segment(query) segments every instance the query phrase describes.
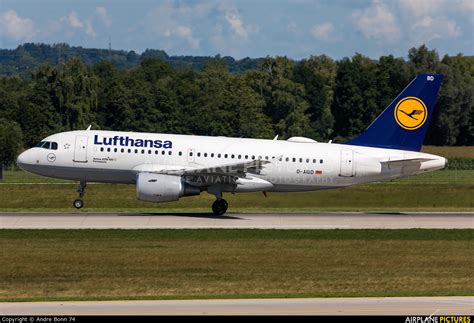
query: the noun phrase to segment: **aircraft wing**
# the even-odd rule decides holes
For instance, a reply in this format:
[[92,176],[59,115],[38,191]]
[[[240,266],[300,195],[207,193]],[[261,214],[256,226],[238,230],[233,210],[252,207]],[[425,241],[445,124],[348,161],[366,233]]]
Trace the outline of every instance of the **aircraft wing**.
[[193,168],[187,166],[186,168],[173,166],[166,166],[150,164],[144,164],[136,166],[134,170],[138,172],[146,172],[158,174],[176,175],[178,176],[189,175],[193,176],[206,175],[214,175],[218,176],[225,175],[232,175],[236,176],[247,173],[259,174],[265,165],[269,164],[279,159],[281,157],[277,157],[270,160],[255,160],[209,166]]
[[263,167],[263,166],[272,162],[271,160],[253,160],[251,161],[243,162],[226,164],[210,166],[199,168],[184,169],[180,170],[167,171],[168,174],[183,175],[234,175],[243,174],[248,172],[253,173],[258,173]]

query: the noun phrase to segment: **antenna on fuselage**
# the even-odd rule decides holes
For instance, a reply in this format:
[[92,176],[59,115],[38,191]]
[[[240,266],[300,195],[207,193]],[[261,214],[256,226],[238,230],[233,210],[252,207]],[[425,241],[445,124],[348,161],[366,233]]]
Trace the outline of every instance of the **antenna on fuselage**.
[[273,139],[273,140],[277,140],[279,136],[278,133]]
[[89,131],[91,129],[91,125],[89,125],[86,130],[87,131]]

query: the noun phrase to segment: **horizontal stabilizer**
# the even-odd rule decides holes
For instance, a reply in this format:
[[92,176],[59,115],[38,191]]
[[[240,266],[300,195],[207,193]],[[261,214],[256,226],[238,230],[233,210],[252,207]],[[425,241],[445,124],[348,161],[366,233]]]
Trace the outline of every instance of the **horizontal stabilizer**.
[[405,159],[399,159],[383,161],[380,162],[381,164],[397,166],[401,166],[417,164],[424,162],[430,161],[436,159],[428,158],[409,158]]

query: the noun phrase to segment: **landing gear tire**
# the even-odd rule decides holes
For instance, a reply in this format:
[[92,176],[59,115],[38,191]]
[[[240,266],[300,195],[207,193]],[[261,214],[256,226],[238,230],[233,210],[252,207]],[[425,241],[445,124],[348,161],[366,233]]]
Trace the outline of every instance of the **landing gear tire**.
[[82,208],[84,204],[82,200],[80,199],[76,199],[75,201],[74,199],[73,206],[77,209],[78,209]]
[[228,206],[228,204],[226,200],[222,199],[218,200],[216,200],[212,205],[213,214],[217,216],[220,216],[226,213]]

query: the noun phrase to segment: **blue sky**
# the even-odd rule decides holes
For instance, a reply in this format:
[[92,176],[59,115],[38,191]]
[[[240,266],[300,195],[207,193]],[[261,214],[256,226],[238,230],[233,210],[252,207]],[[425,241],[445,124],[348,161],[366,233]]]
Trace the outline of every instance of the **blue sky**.
[[170,55],[228,55],[237,58],[283,55],[296,59],[323,54],[339,59],[358,52],[373,58],[389,54],[406,57],[409,48],[425,44],[431,49],[436,48],[441,55],[462,53],[466,55],[474,55],[474,0],[294,0],[290,1],[276,0],[203,0],[199,1],[167,0],[160,1],[130,0],[77,1],[66,0],[0,0],[0,48],[14,48],[23,42],[68,43],[75,46],[107,48],[110,36],[113,49],[135,50],[139,54],[147,48],[163,49]]

